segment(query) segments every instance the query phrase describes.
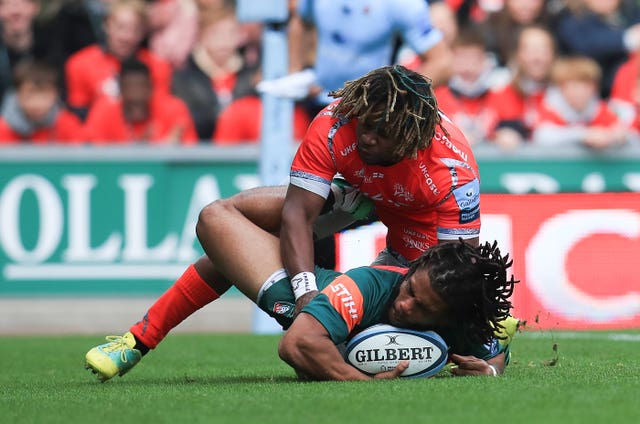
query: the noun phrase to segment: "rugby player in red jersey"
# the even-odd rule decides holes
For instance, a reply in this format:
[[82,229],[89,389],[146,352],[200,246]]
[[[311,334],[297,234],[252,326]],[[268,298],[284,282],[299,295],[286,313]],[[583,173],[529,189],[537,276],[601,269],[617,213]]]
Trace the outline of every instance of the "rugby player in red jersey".
[[[367,205],[374,205],[379,218],[388,228],[387,247],[376,260],[376,264],[403,266],[437,243],[462,239],[477,246],[480,228],[479,175],[472,151],[461,132],[439,111],[429,79],[400,66],[390,66],[377,69],[355,81],[349,82],[335,94],[339,99],[330,105],[315,118],[300,146],[292,165],[291,182],[286,195],[283,187],[267,187],[237,196],[251,196],[256,203],[282,211],[282,215],[255,214],[248,217],[255,225],[274,233],[280,233],[284,264],[295,285],[296,300],[305,295],[296,305],[298,309],[316,293],[313,257],[313,225],[329,197],[341,209],[349,211],[354,220],[367,215]],[[143,353],[155,348],[170,331],[191,314],[220,297],[229,287],[215,272],[210,259],[205,255],[196,261],[149,309],[142,319],[130,328],[131,342]],[[216,225],[208,207],[204,207],[198,223],[198,233],[202,247],[215,243],[210,226]],[[353,187],[332,184],[332,177],[339,173]]]
[[462,133],[438,108],[430,80],[399,65],[379,68],[356,80],[347,83],[332,95],[338,98],[315,117],[299,147],[292,164],[289,185],[283,209],[281,233],[282,256],[297,298],[308,298],[316,293],[313,272],[313,226],[329,195],[333,178],[337,173],[373,203],[378,217],[388,228],[386,248],[375,262],[403,266],[437,243],[463,239],[477,246],[480,232],[480,179],[477,164],[470,146]]

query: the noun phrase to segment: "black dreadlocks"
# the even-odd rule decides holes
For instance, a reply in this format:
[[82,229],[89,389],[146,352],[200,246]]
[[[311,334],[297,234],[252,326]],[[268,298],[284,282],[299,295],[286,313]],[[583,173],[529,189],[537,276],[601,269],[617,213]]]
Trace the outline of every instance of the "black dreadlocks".
[[473,343],[488,343],[494,335],[494,331],[504,328],[499,322],[508,317],[512,304],[509,299],[513,292],[516,281],[513,276],[507,279],[507,269],[513,264],[508,255],[502,256],[495,241],[492,245],[488,242],[476,248],[461,240],[455,243],[441,243],[431,248],[412,263],[407,277],[420,268],[426,268],[430,278],[432,287],[436,293],[440,295],[449,308],[449,315],[456,327],[462,330],[466,339]]

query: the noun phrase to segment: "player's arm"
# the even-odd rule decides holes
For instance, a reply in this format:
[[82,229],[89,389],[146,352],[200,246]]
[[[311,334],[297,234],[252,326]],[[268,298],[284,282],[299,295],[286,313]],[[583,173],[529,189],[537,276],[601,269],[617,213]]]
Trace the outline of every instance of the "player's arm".
[[474,356],[464,356],[455,354],[451,354],[450,358],[456,366],[452,368],[451,373],[456,376],[475,376],[480,375],[495,376],[504,374],[506,354],[503,352],[487,360],[480,359]]
[[381,373],[371,377],[361,372],[346,362],[333,342],[325,327],[313,316],[307,313],[301,313],[294,321],[292,325],[286,332],[279,345],[279,357],[294,368],[298,374],[314,380],[369,380],[373,378],[382,378],[386,379],[399,377],[402,372],[408,367],[408,361],[400,363],[394,370]]
[[308,293],[316,294],[317,290],[314,273],[313,226],[326,200],[317,194],[293,185],[289,185],[282,212],[282,222],[280,234],[281,246],[281,255],[286,269],[291,277],[292,285],[296,300]]

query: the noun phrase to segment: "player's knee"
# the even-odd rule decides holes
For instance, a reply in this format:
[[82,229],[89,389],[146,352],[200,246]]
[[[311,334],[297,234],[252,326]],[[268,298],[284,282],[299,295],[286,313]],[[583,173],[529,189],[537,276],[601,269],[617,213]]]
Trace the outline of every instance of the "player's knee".
[[202,209],[199,214],[196,226],[196,234],[199,239],[207,234],[210,234],[215,227],[215,225],[221,221],[220,218],[225,213],[229,211],[229,208],[233,207],[227,199],[219,199],[209,204]]

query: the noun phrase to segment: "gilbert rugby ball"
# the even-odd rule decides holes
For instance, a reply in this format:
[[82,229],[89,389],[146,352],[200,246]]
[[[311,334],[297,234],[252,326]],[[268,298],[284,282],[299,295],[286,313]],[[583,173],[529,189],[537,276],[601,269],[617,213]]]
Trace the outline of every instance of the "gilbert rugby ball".
[[409,366],[401,375],[401,377],[429,377],[435,375],[445,366],[448,356],[446,343],[438,334],[432,331],[419,331],[400,328],[384,324],[379,324],[370,327],[359,333],[346,343],[345,360],[350,364],[368,375],[372,375],[393,369],[400,361],[409,360]]

